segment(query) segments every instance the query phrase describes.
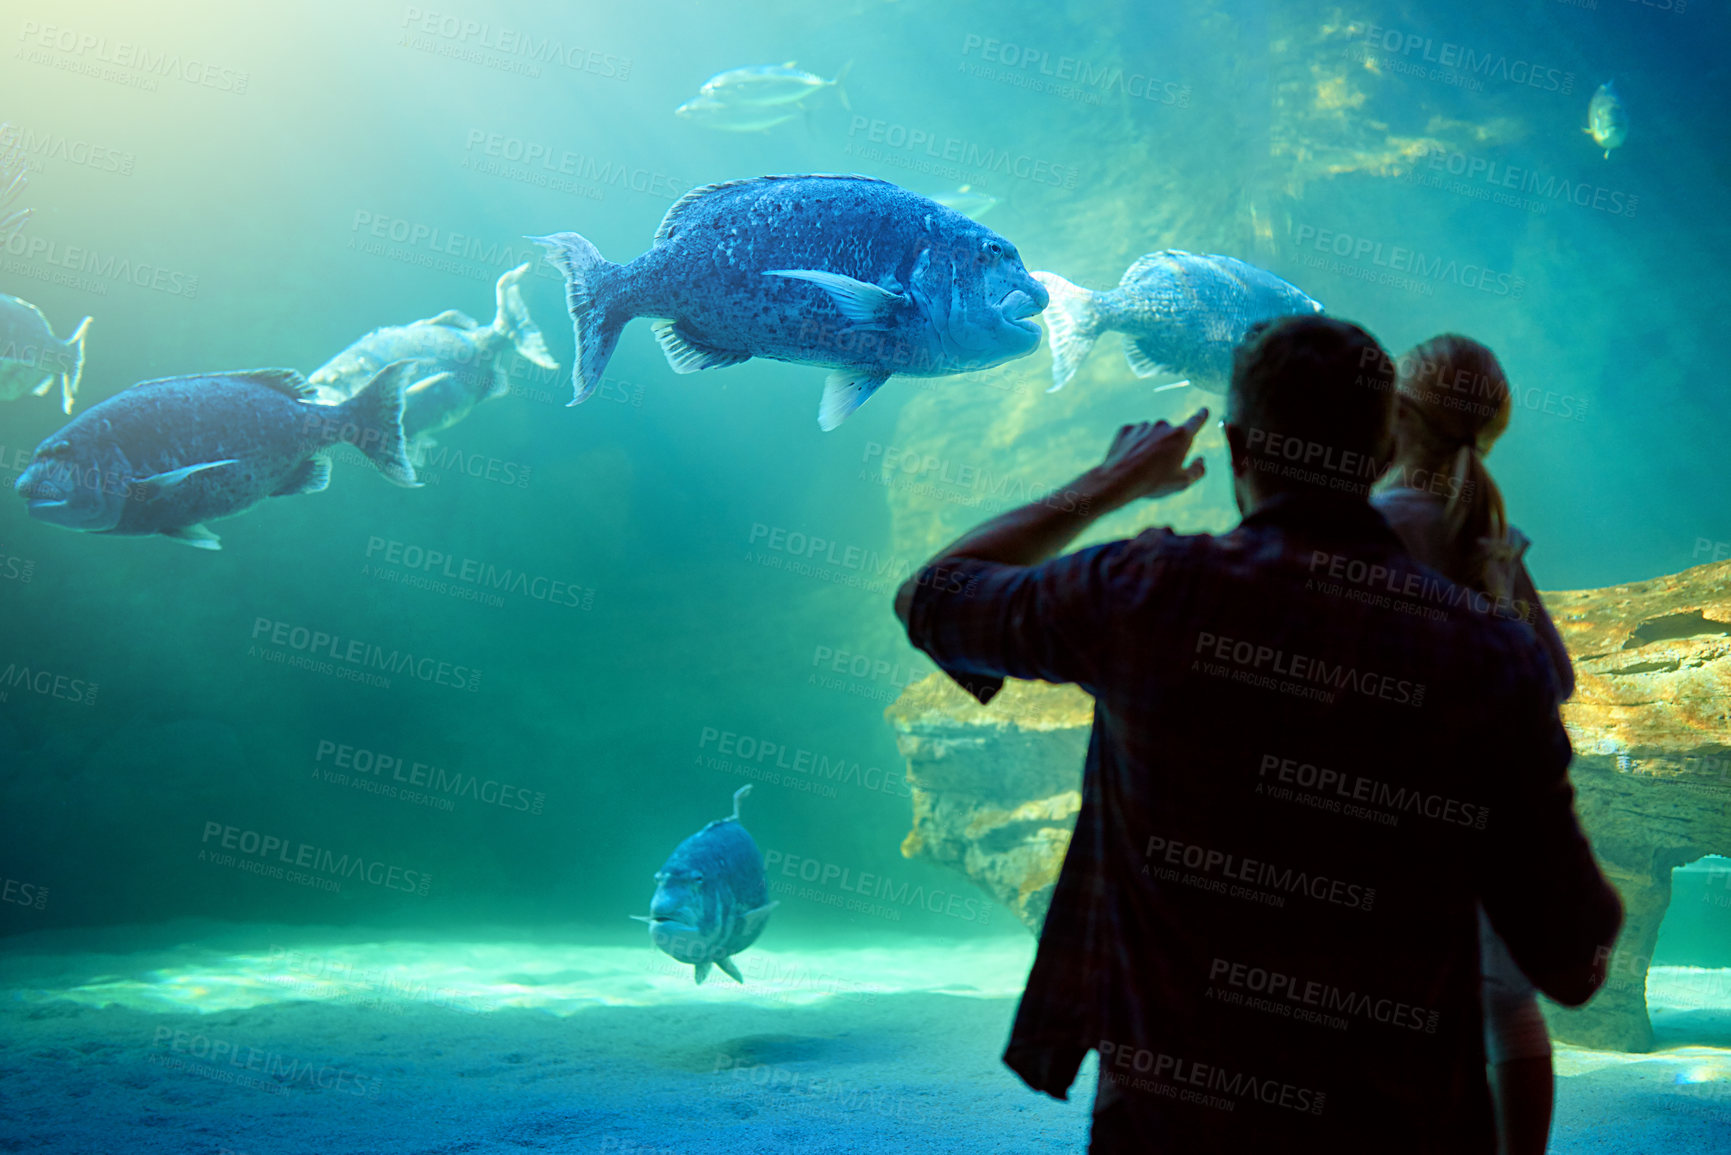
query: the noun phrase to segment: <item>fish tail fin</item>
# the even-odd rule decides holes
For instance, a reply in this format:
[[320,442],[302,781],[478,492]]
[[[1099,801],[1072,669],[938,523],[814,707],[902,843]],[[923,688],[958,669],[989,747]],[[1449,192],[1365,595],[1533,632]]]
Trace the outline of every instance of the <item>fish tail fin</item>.
[[1101,331],[1094,293],[1050,272],[1035,272],[1031,274],[1048,291],[1050,302],[1043,315],[1048,329],[1053,363],[1053,383],[1048,392],[1058,391],[1072,378],[1091,351]]
[[85,359],[85,338],[92,319],[87,315],[72,334],[62,344],[73,356],[71,371],[61,374],[61,382],[64,414],[71,413],[80,382]]
[[852,111],[851,103],[843,86],[843,80],[851,68],[853,62],[850,58],[837,73],[832,82],[836,90],[836,94],[843,108],[848,111]]
[[407,487],[420,486],[407,452],[403,427],[404,391],[418,369],[412,358],[390,363],[378,371],[362,389],[327,415],[334,424],[333,441],[342,440],[354,445],[392,482]]
[[612,305],[615,294],[609,291],[610,274],[622,272],[623,266],[606,261],[591,242],[573,231],[529,238],[546,249],[546,259],[565,274],[568,306],[573,319],[576,342],[576,363],[573,368],[574,404],[582,402],[597,388],[628,316],[616,316]]
[[525,263],[501,275],[496,286],[497,310],[493,328],[512,342],[520,355],[542,368],[556,370],[559,366],[547,347],[542,333],[531,317],[518,287],[521,279],[529,269],[529,264]]

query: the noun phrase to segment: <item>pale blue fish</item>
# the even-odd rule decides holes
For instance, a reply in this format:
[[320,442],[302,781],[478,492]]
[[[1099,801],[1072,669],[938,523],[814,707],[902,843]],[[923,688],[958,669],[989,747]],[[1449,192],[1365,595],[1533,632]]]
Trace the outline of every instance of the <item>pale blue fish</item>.
[[801,115],[798,106],[734,104],[699,95],[675,108],[675,115],[702,127],[720,131],[739,132],[765,132],[769,129],[796,119]]
[[46,318],[36,306],[19,298],[0,293],[0,400],[12,400],[28,394],[44,395],[59,381],[63,411],[70,415],[80,382],[85,356],[84,341],[92,319],[86,316],[70,337],[63,341],[55,337]]
[[1051,303],[1045,314],[1053,357],[1053,392],[1065,386],[1085,360],[1099,336],[1114,329],[1124,334],[1124,350],[1131,371],[1140,379],[1165,374],[1187,377],[1187,383],[1209,392],[1224,393],[1231,375],[1233,351],[1253,324],[1279,316],[1322,312],[1323,306],[1295,286],[1269,272],[1228,256],[1168,250],[1143,255],[1128,268],[1116,289],[1092,292],[1047,271],[1032,274],[1049,290]]
[[764,864],[755,842],[740,823],[739,802],[752,788],[748,784],[735,791],[733,814],[728,818],[711,822],[679,844],[654,877],[657,883],[649,916],[629,916],[647,923],[652,944],[681,963],[693,964],[695,982],[701,985],[714,965],[742,984],[744,980],[732,958],[756,942],[777,902],[769,901]]
[[1625,142],[1628,132],[1628,119],[1627,112],[1612,82],[1606,82],[1599,86],[1590,101],[1588,112],[1588,125],[1584,130],[1604,151],[1605,159],[1609,158],[1611,150],[1621,146]]
[[794,60],[782,64],[742,67],[718,73],[703,84],[699,91],[701,97],[732,105],[770,106],[799,103],[817,93],[833,88],[843,107],[852,110],[842,83],[851,65],[850,60],[832,80],[798,69]]
[[317,492],[329,485],[330,463],[322,453],[341,441],[353,444],[392,482],[411,487],[419,484],[406,454],[401,424],[403,390],[411,378],[412,364],[398,361],[384,368],[350,400],[333,407],[312,402],[313,389],[293,369],[267,369],[176,377],[142,382],[89,409],[43,441],[14,486],[35,519],[77,531],[126,535],[160,534],[204,550],[220,549],[218,538],[202,523],[243,512],[266,498]]
[[496,315],[492,325],[484,327],[456,309],[405,325],[379,328],[361,338],[308,376],[323,403],[332,404],[346,400],[386,364],[407,359],[414,367],[415,378],[405,394],[404,431],[410,443],[431,444],[431,434],[456,424],[482,402],[509,394],[512,375],[528,363],[551,371],[559,368],[522,298],[519,283],[530,267],[526,263],[504,273],[496,283]]
[[755,356],[832,369],[819,410],[819,426],[832,430],[893,374],[934,377],[985,369],[1029,354],[1039,345],[1040,329],[1030,318],[1046,306],[1047,295],[1006,239],[955,211],[886,181],[864,176],[788,175],[734,181],[695,189],[668,210],[650,249],[625,266],[606,261],[589,240],[570,232],[535,239],[567,277],[567,294],[577,336],[573,404],[585,400],[598,385],[624,324],[636,316],[656,318],[655,332],[673,369],[681,373],[738,364]]

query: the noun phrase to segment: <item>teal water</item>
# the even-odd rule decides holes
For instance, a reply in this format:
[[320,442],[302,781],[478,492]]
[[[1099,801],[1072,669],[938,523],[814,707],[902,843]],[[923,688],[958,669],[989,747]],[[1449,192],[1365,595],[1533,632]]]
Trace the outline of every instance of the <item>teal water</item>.
[[[791,989],[951,991],[965,980],[912,962],[966,949],[997,960],[979,999],[1013,1000],[1028,933],[961,876],[899,853],[911,816],[886,705],[932,667],[901,640],[888,603],[938,515],[861,478],[863,467],[932,431],[931,415],[1015,404],[1028,438],[983,453],[1028,485],[1061,480],[1038,451],[1045,349],[986,378],[891,383],[834,433],[816,428],[822,371],[772,362],[676,377],[642,322],[628,326],[597,396],[567,409],[572,340],[560,279],[524,236],[574,229],[621,262],[644,249],[671,201],[693,185],[772,172],[866,172],[936,195],[965,184],[998,198],[986,219],[1035,267],[1104,288],[1140,253],[1169,246],[1237,255],[1281,274],[1398,350],[1450,329],[1497,349],[1520,395],[1511,429],[1491,459],[1543,590],[1603,587],[1731,557],[1720,347],[1725,334],[1727,20],[1716,5],[1603,0],[1526,6],[930,3],[600,5],[595,3],[317,4],[265,9],[188,0],[164,16],[115,2],[24,5],[8,16],[0,117],[25,134],[32,218],[2,251],[0,290],[36,303],[62,336],[92,315],[79,410],[150,377],[269,365],[311,371],[368,330],[457,308],[487,323],[499,273],[529,260],[523,295],[559,361],[441,435],[421,490],[401,490],[341,452],[331,488],[216,523],[223,550],[63,532],[0,500],[0,661],[60,679],[0,697],[0,872],[13,885],[0,924],[19,957],[108,959],[17,979],[20,1006],[121,1006],[140,1048],[155,1045],[151,1014],[224,1013],[289,1000],[199,1002],[200,993],[262,988],[304,939],[319,959],[359,942],[348,964],[443,975],[392,1029],[434,1038],[444,1006],[654,1005],[654,1030],[674,1029],[622,962],[551,963],[562,949],[639,951],[645,981],[676,989],[637,925],[665,854],[755,780],[743,817],[766,854],[890,880],[889,900],[829,890],[783,900],[761,945],[798,961]],[[787,60],[843,82],[767,132],[721,133],[672,115],[714,72]],[[0,1123],[13,1149],[143,1150],[139,1118],[185,1136],[200,1109],[144,1102],[102,1134],[55,1130],[75,1110],[40,1072],[70,1069],[14,1050],[5,1061],[34,1087],[29,1129]],[[1683,871],[1655,964],[1731,968],[1725,874]],[[385,881],[323,886],[199,858],[232,829],[365,858]],[[297,629],[414,655],[422,670],[377,686],[295,663]],[[0,403],[0,471],[9,483],[37,443],[65,421],[51,396]],[[1139,393],[1108,338],[1072,390],[1122,388],[1123,419],[1187,412],[1192,398]],[[1581,131],[1592,90],[1611,78],[1631,111],[1630,140],[1607,159]],[[306,1118],[275,1131],[202,1131],[176,1150],[294,1150]],[[366,1002],[319,1044],[362,1071],[408,1061],[365,1056]],[[979,1069],[1018,1110],[1038,1107],[992,1061],[1005,1018],[981,1029]],[[325,1150],[437,1149],[354,1138],[326,1114]],[[629,1104],[581,1149],[625,1150]],[[1427,61],[1445,43],[1494,61],[1481,73]],[[824,1050],[830,1063],[897,1055],[863,1038]],[[47,1049],[70,1055],[97,1022],[72,1017]],[[794,1126],[836,1106],[815,1096],[777,1105]],[[537,977],[499,961],[487,943],[516,943]],[[1073,1150],[1084,1116],[1040,1124]],[[119,975],[134,995],[68,996]],[[1197,525],[1227,508],[1223,489],[1185,516]],[[822,563],[789,569],[800,534]],[[764,1044],[769,1065],[817,1060]],[[754,1019],[732,1037],[791,1035]],[[629,1053],[628,1026],[596,1035]]]

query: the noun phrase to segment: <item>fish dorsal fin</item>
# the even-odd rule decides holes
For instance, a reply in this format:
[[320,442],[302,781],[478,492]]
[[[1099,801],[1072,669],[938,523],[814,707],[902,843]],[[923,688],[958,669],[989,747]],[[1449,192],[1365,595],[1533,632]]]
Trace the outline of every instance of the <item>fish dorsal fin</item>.
[[1120,285],[1128,285],[1138,281],[1157,268],[1169,267],[1177,263],[1176,259],[1193,255],[1180,250],[1166,250],[1143,255],[1130,265],[1121,278]]
[[276,391],[296,400],[310,400],[316,396],[316,389],[308,384],[303,375],[294,369],[268,368],[208,375],[214,378],[243,381]]
[[776,174],[737,179],[700,186],[689,191],[671,206],[657,230],[653,240],[658,243],[670,238],[681,216],[697,202],[715,193],[757,183],[818,178],[856,180],[882,184],[893,183],[879,178],[861,174],[802,173],[798,174]]
[[670,238],[680,218],[693,204],[716,192],[749,184],[765,178],[755,177],[721,182],[700,186],[689,191],[681,197],[671,206],[658,227],[653,239],[657,243]]
[[424,319],[423,324],[436,325],[464,330],[473,330],[480,327],[477,321],[457,309],[448,309],[433,317]]

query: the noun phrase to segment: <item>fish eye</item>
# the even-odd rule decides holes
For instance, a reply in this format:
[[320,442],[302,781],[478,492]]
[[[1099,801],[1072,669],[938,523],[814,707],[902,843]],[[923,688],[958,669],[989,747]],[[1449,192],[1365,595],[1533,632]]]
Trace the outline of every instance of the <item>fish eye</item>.
[[995,240],[987,239],[982,246],[982,251],[985,256],[994,259],[1001,259],[1005,253],[1004,246]]

